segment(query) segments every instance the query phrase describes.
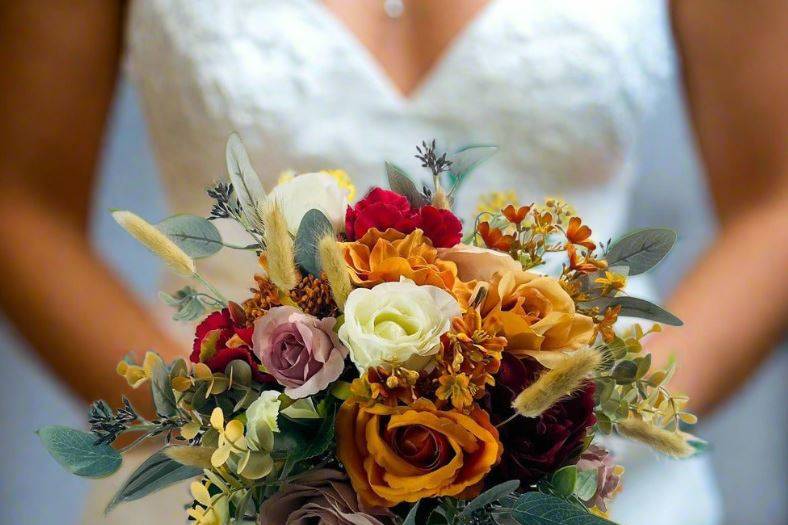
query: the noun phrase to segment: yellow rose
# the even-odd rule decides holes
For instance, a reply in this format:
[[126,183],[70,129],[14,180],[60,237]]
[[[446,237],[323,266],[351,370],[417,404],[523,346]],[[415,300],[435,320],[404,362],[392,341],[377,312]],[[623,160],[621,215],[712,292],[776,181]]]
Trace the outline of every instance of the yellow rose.
[[572,299],[555,278],[540,275],[532,272],[518,271],[494,274],[489,289],[481,308],[481,312],[484,317],[497,314],[503,325],[503,334],[508,342],[506,351],[518,356],[531,356],[550,367],[550,359],[556,351],[569,351],[578,349],[591,343],[594,335],[593,321],[590,317],[577,313]]

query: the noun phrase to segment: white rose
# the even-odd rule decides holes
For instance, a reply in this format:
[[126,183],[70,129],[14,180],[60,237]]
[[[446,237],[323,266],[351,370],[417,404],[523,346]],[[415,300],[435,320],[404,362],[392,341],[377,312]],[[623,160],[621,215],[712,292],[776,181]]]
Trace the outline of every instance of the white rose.
[[290,234],[295,235],[304,215],[311,209],[317,209],[323,212],[333,225],[336,232],[344,231],[344,220],[346,208],[348,204],[348,191],[340,186],[336,179],[326,172],[316,172],[298,175],[284,183],[277,185],[271,192],[268,198],[277,198],[283,205],[283,210]]
[[359,288],[352,291],[347,298],[344,312],[345,320],[338,332],[339,337],[349,350],[351,359],[361,373],[371,367],[382,366],[386,368],[401,366],[414,370],[422,369],[431,361],[431,357],[439,351],[440,336],[449,330],[452,318],[461,314],[461,310],[455,298],[447,292],[434,286],[419,286],[408,280],[398,282],[382,283],[370,289]]

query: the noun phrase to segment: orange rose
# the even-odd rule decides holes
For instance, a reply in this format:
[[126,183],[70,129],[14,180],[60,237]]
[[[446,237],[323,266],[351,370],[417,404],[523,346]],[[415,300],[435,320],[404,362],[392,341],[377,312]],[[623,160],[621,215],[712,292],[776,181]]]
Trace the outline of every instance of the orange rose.
[[485,411],[475,406],[468,416],[458,412],[437,410],[433,403],[425,399],[419,399],[410,406],[363,405],[351,398],[340,408],[336,421],[338,456],[347,470],[353,486],[363,503],[369,506],[391,507],[402,502],[415,502],[422,498],[442,496],[469,497],[476,493],[482,479],[500,459],[503,449],[498,439],[498,433]]
[[383,282],[397,282],[402,277],[412,280],[418,285],[432,285],[451,292],[457,287],[462,288],[467,287],[457,277],[457,268],[454,262],[437,259],[437,250],[419,229],[407,234],[388,228],[384,233],[372,227],[363,237],[354,242],[343,243],[345,260],[350,270],[351,280],[356,287],[372,287]]
[[481,308],[481,312],[484,317],[496,314],[503,324],[503,334],[508,342],[506,351],[518,356],[530,355],[546,366],[551,366],[551,358],[559,357],[554,352],[575,350],[591,343],[594,336],[594,325],[590,317],[577,313],[572,299],[555,278],[524,271],[498,273],[492,277],[489,289]]

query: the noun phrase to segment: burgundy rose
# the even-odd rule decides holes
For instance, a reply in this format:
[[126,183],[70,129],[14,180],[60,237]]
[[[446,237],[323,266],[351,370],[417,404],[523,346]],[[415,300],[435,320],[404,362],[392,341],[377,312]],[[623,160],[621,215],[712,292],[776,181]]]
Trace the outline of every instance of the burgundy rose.
[[449,210],[427,205],[417,209],[412,208],[407,198],[395,192],[379,188],[373,188],[367,195],[353,207],[348,207],[346,213],[346,233],[348,240],[352,241],[361,238],[370,228],[376,228],[381,231],[392,228],[402,233],[408,234],[418,228],[422,229],[426,237],[430,239],[435,247],[452,247],[461,240],[462,225],[459,219]]
[[197,326],[190,360],[195,363],[200,362],[205,363],[213,372],[224,372],[227,365],[234,360],[241,360],[247,362],[251,367],[254,379],[263,383],[271,382],[272,378],[261,371],[259,362],[252,352],[252,341],[253,327],[246,325],[242,309],[231,303],[232,313],[229,307],[212,313]]
[[[504,446],[504,456],[498,468],[498,476],[504,479],[519,479],[524,483],[532,483],[563,466],[576,462],[588,430],[596,421],[593,411],[594,403],[593,397],[595,386],[590,381],[585,388],[553,406],[537,418],[517,417],[500,427],[500,439]],[[496,425],[514,414],[510,404],[520,392],[533,382],[541,366],[530,358],[522,360],[505,353],[498,373],[495,378],[496,385],[489,389],[490,412]]]
[[355,240],[363,236],[367,231],[373,227],[383,231],[389,228],[393,228],[403,233],[411,233],[417,226],[417,213],[413,210],[405,197],[395,192],[376,187],[371,190],[368,194],[353,207],[348,207],[346,213],[346,234],[349,240]]
[[285,393],[292,398],[297,399],[313,395],[324,389],[343,372],[348,351],[341,343],[333,330],[337,319],[330,317],[319,319],[291,306],[282,306],[270,309],[266,315],[255,321],[254,342],[255,352],[267,369],[277,382],[285,387]]
[[424,231],[425,236],[429,238],[432,242],[433,246],[440,248],[448,248],[453,246],[460,242],[462,238],[462,222],[449,210],[436,208],[430,205],[422,207],[419,211],[419,216],[418,227]]

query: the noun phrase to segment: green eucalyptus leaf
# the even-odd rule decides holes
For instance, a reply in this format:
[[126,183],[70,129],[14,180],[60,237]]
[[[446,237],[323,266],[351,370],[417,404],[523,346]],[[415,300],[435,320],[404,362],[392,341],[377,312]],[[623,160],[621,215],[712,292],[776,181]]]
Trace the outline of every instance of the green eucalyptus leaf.
[[419,208],[425,205],[429,204],[429,199],[418,189],[416,185],[406,173],[399,167],[389,162],[385,162],[385,167],[388,179],[390,189],[395,192],[400,194],[406,197],[413,208]]
[[577,472],[577,478],[574,490],[574,494],[580,499],[584,501],[588,501],[592,499],[596,492],[597,488],[597,477],[598,473],[597,470],[582,470]]
[[97,439],[94,434],[62,426],[45,426],[36,432],[49,453],[54,459],[70,472],[76,475],[91,478],[102,478],[110,475],[117,471],[122,461],[121,455],[107,443],[95,444]]
[[404,520],[402,525],[417,525],[416,516],[420,505],[420,501],[417,501],[409,511],[405,519]]
[[550,482],[557,495],[564,497],[570,496],[574,491],[577,478],[577,468],[573,464],[562,468],[553,473],[551,477]]
[[223,246],[222,238],[217,228],[211,221],[199,216],[186,214],[180,214],[169,217],[158,223],[156,227],[191,257],[196,259],[208,257],[219,251]]
[[580,505],[574,504],[562,498],[539,492],[530,492],[520,496],[508,513],[521,525],[608,525],[613,522],[594,515]]
[[199,319],[205,314],[207,309],[201,299],[198,291],[190,286],[186,286],[172,295],[162,291],[159,292],[160,299],[168,305],[176,309],[176,311],[172,318],[176,321],[193,321]]
[[636,379],[640,379],[644,377],[649,370],[651,366],[652,357],[651,354],[646,354],[633,360],[637,365]]
[[452,164],[449,170],[452,176],[458,181],[462,179],[495,154],[498,150],[498,146],[487,144],[478,144],[476,145],[470,145],[460,148],[448,157]]
[[137,500],[173,484],[202,474],[202,469],[183,465],[167,457],[162,450],[154,454],[142,463],[123,484],[106,508],[105,513],[109,513],[116,506],[121,503]]
[[633,382],[636,378],[638,369],[638,365],[633,361],[625,360],[616,364],[612,371],[611,376],[619,384],[627,384]]
[[266,199],[266,195],[259,177],[252,167],[246,150],[238,135],[234,133],[229,137],[226,147],[226,161],[228,174],[242,211],[248,225],[260,231],[264,230],[264,224],[261,214],[261,208]]
[[297,265],[310,274],[315,276],[319,276],[321,269],[321,264],[319,259],[318,246],[320,239],[327,235],[334,235],[332,224],[322,211],[315,209],[311,209],[306,213],[302,219],[297,232],[295,240],[295,258]]
[[157,412],[160,416],[169,417],[177,414],[177,405],[170,378],[169,370],[160,357],[156,354],[152,369],[151,388],[154,404]]
[[611,306],[621,306],[620,316],[629,317],[634,317],[653,321],[672,326],[682,326],[683,322],[676,316],[661,307],[646,300],[629,296],[620,296],[616,297],[604,297],[588,303],[593,306],[597,306],[601,309]]
[[312,425],[308,426],[296,423],[286,418],[279,419],[280,431],[275,442],[275,450],[286,451],[287,458],[281,472],[281,476],[287,476],[294,466],[301,461],[320,455],[327,451],[334,441],[336,405],[331,403],[319,426]]
[[459,515],[460,518],[470,517],[475,512],[482,509],[487,505],[498,502],[502,498],[511,494],[518,489],[520,484],[519,480],[510,480],[494,486],[484,492],[468,503]]
[[618,265],[625,265],[629,267],[629,275],[638,275],[652,268],[662,260],[676,242],[677,236],[676,231],[665,228],[651,228],[636,231],[625,236],[612,245],[607,252],[605,259],[610,267]]

